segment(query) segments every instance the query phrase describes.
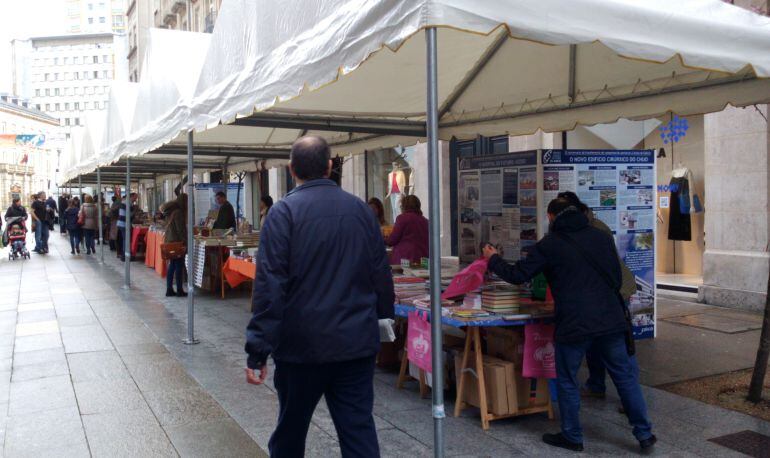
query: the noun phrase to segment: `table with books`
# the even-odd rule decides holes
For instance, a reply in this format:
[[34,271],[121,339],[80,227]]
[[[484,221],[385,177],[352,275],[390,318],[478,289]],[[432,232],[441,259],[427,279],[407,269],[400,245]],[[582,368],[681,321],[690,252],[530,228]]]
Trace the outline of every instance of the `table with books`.
[[[461,305],[446,300],[442,301],[442,325],[464,330],[463,353],[455,355],[455,373],[457,377],[457,396],[454,415],[459,416],[463,409],[473,406],[480,409],[482,429],[488,429],[490,421],[522,415],[544,412],[553,420],[553,411],[547,379],[524,379],[521,373],[524,338],[524,326],[528,324],[551,322],[553,315],[553,302],[532,300],[530,290],[498,282],[486,285],[479,290],[465,295]],[[397,303],[395,307],[396,316],[403,318],[416,311],[426,314],[430,321],[430,299],[427,293],[427,282],[408,277],[396,277],[395,284]],[[407,344],[405,347],[398,382],[399,389],[407,378]],[[421,394],[427,391],[426,386],[428,375],[420,369],[419,378]],[[482,327],[487,337],[488,354],[482,354]]]

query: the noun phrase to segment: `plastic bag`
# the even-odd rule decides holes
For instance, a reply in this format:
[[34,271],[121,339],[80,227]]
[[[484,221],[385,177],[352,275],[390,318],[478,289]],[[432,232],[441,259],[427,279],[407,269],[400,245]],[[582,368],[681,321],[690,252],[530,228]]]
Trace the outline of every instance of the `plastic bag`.
[[430,324],[424,316],[417,311],[408,313],[407,351],[408,360],[427,372],[432,372],[431,333]]
[[555,327],[550,324],[527,324],[525,327],[525,339],[523,359],[523,368],[522,375],[526,378],[556,378],[555,348],[553,339]]
[[488,267],[488,260],[485,258],[480,258],[455,275],[447,289],[441,296],[442,300],[459,296],[475,290],[482,286],[484,282],[484,276]]

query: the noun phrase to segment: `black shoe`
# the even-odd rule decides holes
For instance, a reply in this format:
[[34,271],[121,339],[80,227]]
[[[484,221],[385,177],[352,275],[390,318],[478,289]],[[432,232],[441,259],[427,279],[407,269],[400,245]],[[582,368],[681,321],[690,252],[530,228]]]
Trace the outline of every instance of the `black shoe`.
[[71,251],[71,255],[74,255],[75,253],[75,251]]
[[176,295],[179,297],[187,297],[188,295],[188,293],[182,290],[180,290]]
[[582,452],[584,448],[582,443],[574,443],[568,440],[564,437],[562,433],[558,433],[556,434],[544,434],[542,437],[543,442],[549,445],[577,452]]
[[78,248],[76,250],[78,255],[79,253],[80,255],[80,249]]
[[176,296],[176,294],[173,289],[167,289],[165,296],[168,297],[172,297]]
[[652,452],[657,441],[657,439],[655,435],[651,435],[648,439],[643,440],[639,442],[640,444],[641,452],[644,454],[648,454]]

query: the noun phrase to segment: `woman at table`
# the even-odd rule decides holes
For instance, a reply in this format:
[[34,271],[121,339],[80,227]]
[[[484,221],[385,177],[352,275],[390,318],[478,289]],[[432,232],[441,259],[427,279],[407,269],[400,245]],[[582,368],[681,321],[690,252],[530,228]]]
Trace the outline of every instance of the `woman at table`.
[[[166,203],[161,207],[161,211],[166,215],[165,219],[166,223],[164,238],[164,243],[182,242],[186,248],[187,242],[187,229],[186,225],[187,213],[187,194],[181,192],[176,199]],[[170,260],[166,275],[167,285],[166,297],[175,296],[184,297],[188,294],[183,290],[184,264],[184,255],[182,257]],[[177,289],[175,293],[173,286],[173,281],[175,276]]]
[[85,241],[86,254],[88,255],[95,252],[95,243],[94,239],[98,226],[98,210],[91,195],[86,194],[84,198],[84,202],[81,207],[79,218],[83,221],[82,230]]
[[273,205],[273,201],[272,196],[266,195],[261,197],[260,202],[260,227],[264,226],[265,219],[270,209]]
[[429,221],[422,215],[420,199],[413,195],[407,195],[402,198],[400,204],[402,213],[397,217],[391,234],[386,241],[387,245],[393,247],[390,261],[391,265],[399,265],[402,259],[407,259],[411,262],[416,262],[429,255]]
[[368,200],[368,204],[371,209],[375,215],[380,226],[386,226],[384,207],[382,201],[375,197],[373,197]]

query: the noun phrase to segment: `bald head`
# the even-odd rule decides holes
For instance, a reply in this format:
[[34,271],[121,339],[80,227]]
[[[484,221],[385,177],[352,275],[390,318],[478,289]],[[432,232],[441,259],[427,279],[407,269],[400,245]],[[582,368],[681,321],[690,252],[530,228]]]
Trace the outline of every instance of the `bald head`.
[[294,142],[291,149],[290,164],[292,172],[296,178],[302,181],[308,181],[328,177],[331,165],[330,156],[330,150],[328,144],[323,138],[316,136],[304,136]]

